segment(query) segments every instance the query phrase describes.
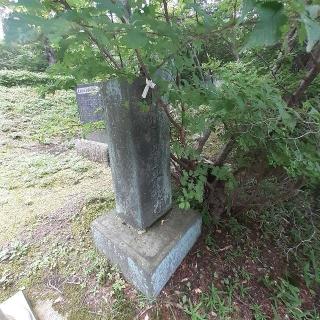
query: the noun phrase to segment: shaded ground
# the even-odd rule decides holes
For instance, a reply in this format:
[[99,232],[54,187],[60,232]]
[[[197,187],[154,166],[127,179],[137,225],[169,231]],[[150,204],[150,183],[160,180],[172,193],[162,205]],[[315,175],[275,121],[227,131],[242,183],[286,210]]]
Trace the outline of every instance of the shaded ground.
[[[0,302],[23,287],[34,306],[39,301],[49,301],[58,312],[70,320],[107,319],[258,319],[319,319],[319,298],[317,294],[317,276],[320,282],[320,268],[317,261],[312,265],[312,258],[298,262],[285,255],[290,252],[297,254],[302,247],[306,256],[316,251],[319,246],[306,250],[305,244],[311,245],[310,235],[314,234],[311,240],[319,240],[318,229],[299,214],[301,210],[280,208],[260,214],[258,224],[256,213],[252,212],[236,217],[223,219],[216,225],[206,215],[203,234],[156,301],[149,301],[123,279],[117,269],[109,265],[95,250],[90,235],[90,224],[93,219],[114,206],[110,170],[101,165],[84,160],[75,154],[70,138],[80,133],[72,92],[62,92],[41,99],[32,88],[0,88],[3,93],[0,100]],[[292,227],[289,220],[292,216],[296,217],[297,248],[290,244],[286,232]]]

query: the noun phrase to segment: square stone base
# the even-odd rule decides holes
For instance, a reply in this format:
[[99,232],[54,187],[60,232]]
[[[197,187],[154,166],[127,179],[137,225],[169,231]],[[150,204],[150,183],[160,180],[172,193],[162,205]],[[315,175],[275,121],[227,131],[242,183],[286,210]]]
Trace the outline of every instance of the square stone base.
[[172,209],[167,215],[153,225],[145,232],[140,232],[122,222],[114,210],[95,220],[92,225],[92,231],[94,240],[97,247],[112,263],[118,266],[126,279],[149,298],[156,297],[160,292],[182,261],[194,244],[201,232],[202,220],[200,214],[192,210],[188,210]]
[[109,167],[109,160],[108,145],[105,143],[90,140],[84,139],[76,139],[74,140],[75,146],[75,148],[78,154],[92,161],[97,162],[104,163],[108,165]]

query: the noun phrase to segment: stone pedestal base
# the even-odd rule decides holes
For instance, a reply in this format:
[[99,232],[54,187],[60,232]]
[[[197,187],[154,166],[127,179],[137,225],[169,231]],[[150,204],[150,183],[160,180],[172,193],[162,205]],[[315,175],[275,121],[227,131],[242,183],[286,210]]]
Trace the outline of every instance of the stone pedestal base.
[[108,145],[105,143],[90,140],[84,139],[77,139],[73,142],[75,143],[75,148],[78,154],[92,161],[97,162],[104,163],[108,165],[109,167],[109,160]]
[[126,279],[148,297],[152,298],[157,296],[175,271],[194,244],[201,232],[202,218],[196,211],[188,210],[172,209],[169,213],[151,227],[145,232],[139,232],[135,229],[123,223],[117,215],[115,210],[111,211],[105,215],[95,220],[92,225],[92,231],[95,243],[99,250],[114,264],[118,266]]

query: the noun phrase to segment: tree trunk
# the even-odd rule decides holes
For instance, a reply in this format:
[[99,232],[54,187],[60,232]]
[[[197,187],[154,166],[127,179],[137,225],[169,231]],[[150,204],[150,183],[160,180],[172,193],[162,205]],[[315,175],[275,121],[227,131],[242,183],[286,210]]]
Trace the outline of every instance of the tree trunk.
[[44,46],[46,58],[48,62],[49,66],[50,66],[56,63],[56,58],[54,49],[52,47],[49,42],[48,38],[45,38],[44,41]]

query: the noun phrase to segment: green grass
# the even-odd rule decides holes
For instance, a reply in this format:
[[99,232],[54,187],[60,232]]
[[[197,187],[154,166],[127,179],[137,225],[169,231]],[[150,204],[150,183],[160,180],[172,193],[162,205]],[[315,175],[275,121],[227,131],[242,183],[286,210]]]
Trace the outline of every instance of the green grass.
[[[0,97],[0,109],[6,116],[8,120],[6,123],[2,123],[0,129],[10,131],[14,129],[19,131],[28,138],[44,143],[49,143],[57,139],[69,139],[81,133],[81,128],[77,111],[74,92],[61,90],[57,91],[53,94],[49,94],[42,98],[34,87],[15,87],[9,88],[1,86],[0,89],[2,93]],[[17,123],[16,118],[18,117],[22,120]]]

